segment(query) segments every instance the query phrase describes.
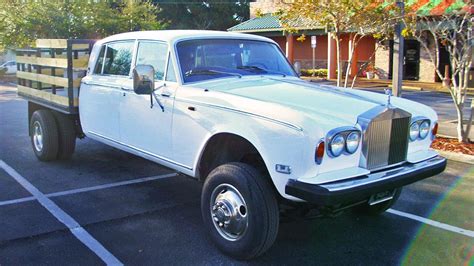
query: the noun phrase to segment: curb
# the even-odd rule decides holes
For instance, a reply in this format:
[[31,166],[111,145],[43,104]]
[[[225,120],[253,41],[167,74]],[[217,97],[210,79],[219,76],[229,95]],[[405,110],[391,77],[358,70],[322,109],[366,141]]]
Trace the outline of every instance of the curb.
[[459,153],[445,151],[439,150],[436,149],[437,152],[442,156],[449,160],[465,163],[474,165],[474,155],[470,155]]

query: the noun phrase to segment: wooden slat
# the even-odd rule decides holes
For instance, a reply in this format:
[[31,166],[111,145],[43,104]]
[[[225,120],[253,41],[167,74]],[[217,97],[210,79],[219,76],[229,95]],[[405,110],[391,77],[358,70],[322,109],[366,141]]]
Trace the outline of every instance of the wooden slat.
[[[20,78],[31,80],[58,86],[67,88],[68,86],[68,79],[63,77],[58,77],[42,74],[38,74],[20,71],[17,71],[17,77]],[[73,81],[73,87],[75,88],[79,88],[81,79],[76,79],[74,80]]]
[[[21,94],[34,97],[43,99],[47,101],[56,103],[56,104],[68,107],[68,99],[66,96],[56,95],[46,91],[43,91],[24,86],[18,85],[17,84],[17,89],[19,94]],[[74,97],[74,106],[77,107],[78,105],[78,98]]]
[[83,70],[87,69],[87,68],[89,61],[89,56],[79,56],[78,59],[73,59],[73,68],[76,69],[83,69]]
[[[67,40],[65,39],[38,39],[36,42],[36,47],[39,48],[61,48],[66,49],[67,47]],[[74,44],[73,42],[72,47],[73,50],[87,49],[89,48],[89,44]]]
[[[17,63],[23,63],[37,65],[52,67],[67,68],[67,59],[65,58],[43,58],[35,57],[21,56],[17,56],[16,59]],[[82,56],[77,59],[73,59],[73,68],[79,70],[83,70],[87,69],[88,62],[89,58],[88,56]]]

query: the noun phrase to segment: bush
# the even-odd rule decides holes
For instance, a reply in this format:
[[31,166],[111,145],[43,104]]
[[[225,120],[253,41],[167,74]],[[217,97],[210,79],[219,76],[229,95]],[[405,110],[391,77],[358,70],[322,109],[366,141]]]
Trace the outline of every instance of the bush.
[[328,73],[328,70],[326,69],[302,69],[301,72],[301,76],[311,76],[322,77],[326,77]]

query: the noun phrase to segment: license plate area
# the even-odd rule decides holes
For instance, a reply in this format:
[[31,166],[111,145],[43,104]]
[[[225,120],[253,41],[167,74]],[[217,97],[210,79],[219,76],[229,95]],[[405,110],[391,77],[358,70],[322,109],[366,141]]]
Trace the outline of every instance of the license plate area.
[[395,190],[388,190],[390,191],[385,191],[377,193],[371,196],[368,202],[368,204],[372,206],[373,205],[386,201],[393,199],[393,198],[395,194]]

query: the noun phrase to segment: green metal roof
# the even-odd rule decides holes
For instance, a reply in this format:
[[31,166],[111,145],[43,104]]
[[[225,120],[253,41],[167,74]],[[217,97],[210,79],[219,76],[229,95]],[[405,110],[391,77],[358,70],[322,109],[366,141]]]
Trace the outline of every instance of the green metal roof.
[[[267,14],[260,17],[256,17],[239,24],[228,29],[227,31],[252,33],[257,32],[279,32],[285,30],[277,17],[270,14]],[[322,27],[309,20],[306,20],[302,18],[297,19],[288,23],[298,30],[320,30],[325,28]]]
[[256,17],[229,28],[228,31],[245,32],[269,31],[279,31],[283,28],[279,21],[277,17],[268,14],[260,17]]

